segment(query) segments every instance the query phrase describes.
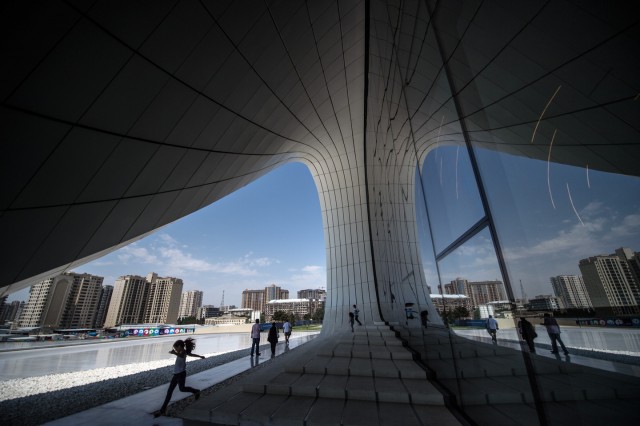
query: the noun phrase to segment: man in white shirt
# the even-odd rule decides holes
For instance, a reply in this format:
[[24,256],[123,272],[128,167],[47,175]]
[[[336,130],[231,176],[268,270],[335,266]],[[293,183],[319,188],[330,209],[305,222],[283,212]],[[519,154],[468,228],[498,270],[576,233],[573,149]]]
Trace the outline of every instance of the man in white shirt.
[[291,333],[292,327],[289,321],[285,321],[285,322],[283,325],[283,329],[285,337],[285,344],[288,344]]
[[255,348],[255,352],[257,356],[260,356],[259,348],[260,340],[260,323],[259,325],[260,320],[256,319],[251,331],[252,344],[251,351],[251,356],[255,355],[254,354],[254,346]]
[[493,343],[497,343],[497,336],[496,338],[497,330],[499,329],[497,320],[491,315],[489,315],[489,317],[487,321],[487,330],[490,335],[491,335]]

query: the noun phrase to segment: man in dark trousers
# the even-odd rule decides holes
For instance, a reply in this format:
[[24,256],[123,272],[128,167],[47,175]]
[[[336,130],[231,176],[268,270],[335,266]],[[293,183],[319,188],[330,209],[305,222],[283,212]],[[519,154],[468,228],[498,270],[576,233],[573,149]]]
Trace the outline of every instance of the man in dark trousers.
[[359,310],[355,304],[353,305],[354,311],[353,310],[354,316],[354,318],[357,323],[361,326],[362,324],[359,320]]
[[559,342],[565,355],[569,355],[568,351],[560,337],[560,328],[555,318],[551,317],[550,313],[544,313],[544,320],[542,324],[544,325],[550,338],[552,346],[552,350],[551,353],[558,354],[558,348],[557,343]]
[[259,325],[260,320],[256,318],[255,323],[252,327],[251,333],[252,343],[251,352],[251,356],[255,355],[254,354],[254,349],[255,347],[255,352],[258,357],[260,354],[259,350],[260,340],[260,323]]

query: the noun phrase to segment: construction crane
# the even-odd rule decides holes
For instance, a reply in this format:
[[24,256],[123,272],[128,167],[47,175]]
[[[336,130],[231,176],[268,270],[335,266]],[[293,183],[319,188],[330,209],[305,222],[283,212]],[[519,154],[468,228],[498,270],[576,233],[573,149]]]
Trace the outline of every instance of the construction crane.
[[522,280],[518,280],[520,281],[521,299],[522,298],[521,304],[525,304],[528,302],[528,298],[525,292]]

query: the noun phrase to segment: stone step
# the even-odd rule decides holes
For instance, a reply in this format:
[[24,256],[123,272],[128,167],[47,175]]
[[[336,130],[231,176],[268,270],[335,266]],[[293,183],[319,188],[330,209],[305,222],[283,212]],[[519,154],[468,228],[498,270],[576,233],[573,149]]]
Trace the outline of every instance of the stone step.
[[334,348],[320,349],[317,354],[321,356],[326,356],[350,358],[388,359],[402,359],[409,360],[413,359],[413,353],[402,347],[395,347],[391,346],[387,347],[372,347],[352,345],[339,345]]
[[249,393],[242,393],[223,404],[208,410],[200,410],[201,415],[195,410],[191,410],[189,420],[200,421],[208,424],[241,425],[255,424],[288,426],[319,425],[393,425],[414,426],[430,424],[448,426],[461,425],[446,407],[435,405],[416,405],[408,410],[406,404],[357,400],[325,399],[317,398]]
[[328,374],[350,376],[387,377],[426,379],[426,371],[415,363],[413,360],[400,360],[349,358],[338,358],[323,356],[318,356],[304,365],[298,364],[293,364],[285,367],[285,371],[289,373]]
[[425,405],[444,405],[443,395],[430,383],[424,379],[407,379],[376,377],[342,376],[330,375],[284,373],[268,383],[253,383],[242,385],[243,392],[271,395],[326,398],[348,400],[356,400]]
[[[536,379],[542,402],[553,402],[591,400],[635,399],[640,392],[640,384],[621,384],[617,382],[608,385],[606,376],[602,376],[601,381],[588,374],[536,375]],[[453,386],[459,386],[463,395],[463,403],[467,405],[486,404],[492,405],[522,403],[533,404],[534,400],[531,391],[531,385],[526,376],[503,376],[499,377],[466,378],[457,380],[453,379],[443,379],[439,381],[446,387]]]

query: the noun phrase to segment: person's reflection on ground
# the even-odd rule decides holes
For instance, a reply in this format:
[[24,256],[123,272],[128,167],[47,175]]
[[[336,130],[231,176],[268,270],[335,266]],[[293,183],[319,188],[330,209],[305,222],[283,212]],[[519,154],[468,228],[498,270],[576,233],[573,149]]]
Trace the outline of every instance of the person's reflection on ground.
[[259,357],[255,357],[251,356],[250,359],[251,367],[255,367],[259,365],[260,358]]
[[[552,352],[556,360],[561,361],[563,360],[560,354],[556,352],[554,353]],[[565,356],[565,357],[564,361],[570,363],[571,361],[570,355],[567,353]]]

